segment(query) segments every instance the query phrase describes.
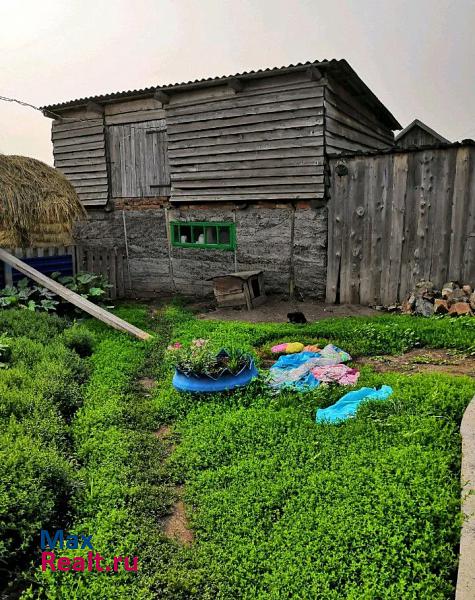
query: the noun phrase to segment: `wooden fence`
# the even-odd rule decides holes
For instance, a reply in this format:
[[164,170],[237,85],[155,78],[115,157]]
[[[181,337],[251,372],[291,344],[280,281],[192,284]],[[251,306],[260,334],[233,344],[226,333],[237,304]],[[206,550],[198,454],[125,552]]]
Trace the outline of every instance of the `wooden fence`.
[[104,276],[112,287],[110,289],[110,296],[113,300],[118,298],[122,298],[128,296],[130,292],[130,274],[128,270],[126,253],[124,248],[106,248],[94,246],[86,246],[78,245],[75,249],[75,263],[77,272],[84,271],[100,274]]
[[[65,275],[71,275],[81,271],[85,271],[104,275],[111,286],[110,291],[110,296],[113,300],[128,296],[130,289],[130,279],[127,264],[125,249],[121,248],[109,249],[111,248],[76,246],[55,246],[57,247],[34,248],[14,248],[9,250],[13,255],[23,260],[44,274],[49,275],[56,270]],[[5,263],[0,263],[0,287],[14,284],[24,276]]]
[[331,181],[329,207],[327,291],[326,298],[328,302],[372,304],[389,304],[402,300],[420,278],[428,278],[439,288],[449,279],[475,285],[475,145],[455,145],[450,147],[417,150],[374,155],[330,158]]
[[[17,257],[22,259],[35,268],[45,274],[49,274],[55,271],[59,271],[65,274],[69,275],[73,274],[75,269],[74,252],[74,246],[51,246],[53,247],[30,248],[12,248],[8,249],[10,253]],[[11,285],[15,284],[23,275],[13,269],[5,263],[0,263],[0,286]]]

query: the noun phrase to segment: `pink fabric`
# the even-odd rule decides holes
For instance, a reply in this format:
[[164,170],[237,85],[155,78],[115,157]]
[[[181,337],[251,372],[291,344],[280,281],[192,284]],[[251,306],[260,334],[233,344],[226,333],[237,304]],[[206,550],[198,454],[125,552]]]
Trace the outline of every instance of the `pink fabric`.
[[312,374],[322,383],[338,383],[341,385],[352,385],[356,383],[360,375],[358,371],[343,364],[336,364],[338,365],[324,366],[318,366],[311,369]]
[[283,344],[279,344],[271,348],[271,352],[274,353],[280,353],[285,352],[286,348],[288,343],[281,343]]

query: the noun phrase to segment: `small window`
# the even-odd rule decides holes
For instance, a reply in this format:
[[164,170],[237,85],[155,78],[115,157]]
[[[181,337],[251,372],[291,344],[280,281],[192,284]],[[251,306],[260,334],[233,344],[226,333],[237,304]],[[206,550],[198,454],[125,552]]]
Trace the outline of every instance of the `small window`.
[[207,248],[211,248],[227,250],[232,250],[236,247],[235,238],[235,227],[234,223],[213,222],[173,222],[171,225],[172,245],[180,247]]

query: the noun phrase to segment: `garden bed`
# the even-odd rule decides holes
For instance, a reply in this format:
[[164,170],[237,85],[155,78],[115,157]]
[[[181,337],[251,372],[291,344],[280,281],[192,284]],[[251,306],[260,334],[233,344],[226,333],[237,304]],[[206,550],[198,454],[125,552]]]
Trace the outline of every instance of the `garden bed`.
[[[315,408],[331,405],[343,392],[340,388],[322,388],[303,394],[287,391],[275,396],[259,381],[237,394],[198,400],[177,395],[170,388],[170,375],[163,378],[155,393],[163,422],[171,423],[180,441],[168,460],[168,468],[178,483],[184,483],[184,497],[195,538],[186,572],[178,567],[184,586],[193,573],[198,597],[245,598],[431,598],[447,599],[454,596],[460,526],[460,419],[475,390],[474,379],[437,373],[399,374],[397,364],[394,372],[377,373],[369,366],[362,366],[359,385],[392,385],[395,395],[385,403],[363,406],[357,418],[337,426],[315,425]],[[335,319],[304,326],[198,321],[185,314],[169,314],[175,321],[173,340],[187,341],[197,337],[212,338],[224,345],[230,338],[247,350],[254,349],[263,361],[270,358],[269,348],[280,341],[333,342],[356,356],[400,355],[414,349],[451,348],[472,354],[475,328],[468,320],[454,322],[397,317]]]

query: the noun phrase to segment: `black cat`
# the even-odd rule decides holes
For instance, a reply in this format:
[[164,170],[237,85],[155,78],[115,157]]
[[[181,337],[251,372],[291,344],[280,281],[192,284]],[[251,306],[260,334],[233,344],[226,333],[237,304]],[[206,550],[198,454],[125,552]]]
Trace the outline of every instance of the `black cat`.
[[306,324],[307,320],[305,316],[302,312],[289,312],[287,315],[288,321],[293,324]]

